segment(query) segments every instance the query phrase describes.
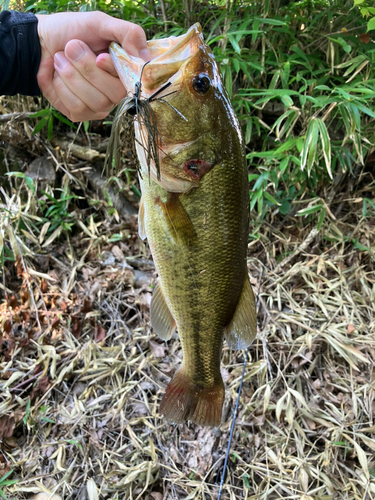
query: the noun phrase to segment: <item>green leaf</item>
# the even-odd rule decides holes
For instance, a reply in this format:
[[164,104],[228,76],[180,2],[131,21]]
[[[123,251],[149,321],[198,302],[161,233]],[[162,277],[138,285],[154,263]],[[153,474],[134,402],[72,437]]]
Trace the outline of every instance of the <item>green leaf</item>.
[[53,114],[51,114],[48,121],[48,140],[52,140],[51,139],[53,135]]
[[313,206],[302,209],[296,213],[296,216],[302,216],[309,215],[316,212],[320,211],[323,207],[322,203],[318,203],[318,204]]
[[309,125],[301,154],[301,167],[302,171],[306,166],[309,173],[316,159],[317,146],[319,127],[317,119],[313,118],[310,122]]
[[32,118],[42,117],[45,116],[50,115],[52,111],[50,110],[52,109],[48,108],[39,111],[29,116]]
[[317,230],[320,230],[324,221],[326,213],[326,209],[324,207],[321,211],[318,221],[317,226]]
[[26,184],[30,190],[31,190],[34,195],[35,193],[35,188],[33,180],[31,177],[25,176],[25,180]]
[[54,116],[59,120],[64,123],[75,129],[77,129],[77,126],[60,113],[54,109],[53,108],[52,114],[53,112],[53,116]]
[[284,22],[279,20],[266,18],[258,18],[256,19],[260,21],[260,23],[267,24],[275,26],[285,26],[288,24]]
[[289,201],[285,200],[283,200],[279,208],[279,212],[283,215],[285,215],[290,212],[291,206],[291,205]]
[[369,251],[369,248],[360,243],[358,240],[352,239],[353,247],[355,249],[357,249],[361,251]]
[[233,58],[232,60],[232,64],[234,69],[237,74],[239,73],[240,69],[240,64],[237,58]]
[[238,42],[233,35],[229,33],[228,36],[228,38],[234,50],[239,54],[241,53],[241,49],[238,43]]
[[363,3],[364,3],[365,0],[354,0],[354,5],[359,5]]
[[331,143],[327,128],[326,127],[325,123],[321,120],[317,120],[317,121],[319,128],[323,154],[325,161],[327,171],[331,179],[333,179],[332,173],[331,170]]
[[38,133],[47,123],[49,119],[49,116],[44,116],[35,127],[32,133],[32,135],[34,135]]
[[273,204],[279,206],[281,205],[275,198],[266,191],[265,190],[263,194],[265,198]]
[[9,471],[4,475],[0,477],[0,484],[2,484],[4,480],[8,477],[13,473],[14,469],[13,469]]

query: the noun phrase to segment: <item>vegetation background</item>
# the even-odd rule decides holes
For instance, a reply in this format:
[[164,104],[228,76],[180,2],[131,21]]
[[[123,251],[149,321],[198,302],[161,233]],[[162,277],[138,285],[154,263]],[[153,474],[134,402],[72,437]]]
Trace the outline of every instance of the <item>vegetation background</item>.
[[[297,2],[281,0],[90,1],[44,0],[12,3],[2,0],[1,7],[48,13],[71,10],[97,10],[141,24],[150,38],[183,34],[192,23],[199,21],[218,62],[244,134],[249,169],[251,221],[249,240],[249,265],[255,289],[259,291],[259,338],[251,349],[224,495],[228,498],[374,499],[375,493],[373,398],[373,367],[375,340],[374,226],[375,210],[373,169],[375,164],[375,5],[365,0],[304,0]],[[165,346],[149,335],[148,307],[152,288],[152,264],[147,248],[137,239],[134,216],[139,198],[136,174],[128,151],[123,151],[123,169],[104,181],[100,177],[111,120],[73,125],[42,99],[2,97],[0,103],[0,264],[2,271],[0,318],[0,477],[0,497],[27,498],[41,492],[53,491],[65,498],[216,498],[230,422],[230,410],[238,392],[243,354],[224,351],[224,372],[229,395],[224,423],[218,431],[166,425],[157,413],[161,393],[180,358],[178,340]]]

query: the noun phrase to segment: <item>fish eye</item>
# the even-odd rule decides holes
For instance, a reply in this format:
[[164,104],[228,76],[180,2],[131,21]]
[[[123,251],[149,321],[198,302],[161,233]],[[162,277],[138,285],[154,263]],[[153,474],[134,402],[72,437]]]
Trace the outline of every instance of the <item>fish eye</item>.
[[203,95],[207,93],[210,88],[211,84],[211,82],[209,78],[205,75],[199,75],[193,79],[193,87],[196,92]]

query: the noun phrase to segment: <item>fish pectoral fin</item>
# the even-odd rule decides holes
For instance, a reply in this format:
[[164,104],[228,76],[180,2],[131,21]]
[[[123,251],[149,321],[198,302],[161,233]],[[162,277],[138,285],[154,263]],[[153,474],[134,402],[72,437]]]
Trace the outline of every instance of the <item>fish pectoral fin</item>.
[[176,329],[176,323],[165,300],[161,287],[158,282],[153,293],[150,309],[151,321],[151,325],[155,332],[161,339],[165,340],[169,340],[172,336]]
[[142,196],[139,204],[138,221],[138,233],[139,237],[143,240],[145,240],[147,236],[146,232],[145,223],[145,214],[144,201]]
[[247,273],[246,274],[243,287],[235,312],[231,321],[225,328],[225,338],[230,349],[245,349],[250,345],[256,336],[257,328],[256,311],[254,294]]
[[166,202],[161,202],[164,213],[172,236],[176,244],[180,243],[186,246],[194,246],[197,242],[197,234],[188,214],[187,213],[180,200],[178,194],[174,193],[170,193]]

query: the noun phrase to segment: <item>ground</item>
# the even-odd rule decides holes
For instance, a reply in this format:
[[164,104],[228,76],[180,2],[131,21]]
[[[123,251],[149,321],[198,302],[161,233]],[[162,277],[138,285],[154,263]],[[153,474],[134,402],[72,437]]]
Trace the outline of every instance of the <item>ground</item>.
[[[177,336],[164,344],[150,328],[149,307],[156,272],[147,246],[137,236],[136,215],[118,216],[109,198],[88,183],[91,164],[74,159],[62,146],[49,147],[58,164],[58,182],[76,196],[63,214],[61,204],[56,216],[67,223],[80,220],[85,227],[76,224],[57,233],[42,219],[54,202],[46,200],[46,207],[32,208],[33,193],[23,184],[26,197],[5,185],[0,202],[8,211],[6,238],[17,260],[7,259],[3,267],[0,303],[0,475],[16,482],[7,486],[0,477],[0,489],[7,499],[33,498],[40,492],[54,493],[64,499],[216,499],[246,354],[248,358],[223,491],[222,499],[375,499],[375,426],[373,421],[375,336],[374,213],[363,213],[363,199],[373,197],[372,169],[362,169],[349,191],[350,175],[334,196],[329,196],[329,214],[319,231],[309,217],[281,217],[276,210],[259,223],[254,215],[251,229],[258,228],[259,239],[249,239],[248,266],[252,284],[258,299],[258,336],[247,353],[223,349],[222,372],[227,390],[222,424],[217,430],[193,425],[169,425],[158,412],[164,389],[181,361],[181,347]],[[7,134],[9,144],[4,154],[9,160],[21,133],[27,154],[36,158],[47,142],[27,135],[28,121],[2,128],[2,141]],[[97,136],[81,134],[81,144],[94,149]],[[128,189],[127,198],[135,209],[134,189]],[[28,161],[19,159],[19,169],[25,171]]]

